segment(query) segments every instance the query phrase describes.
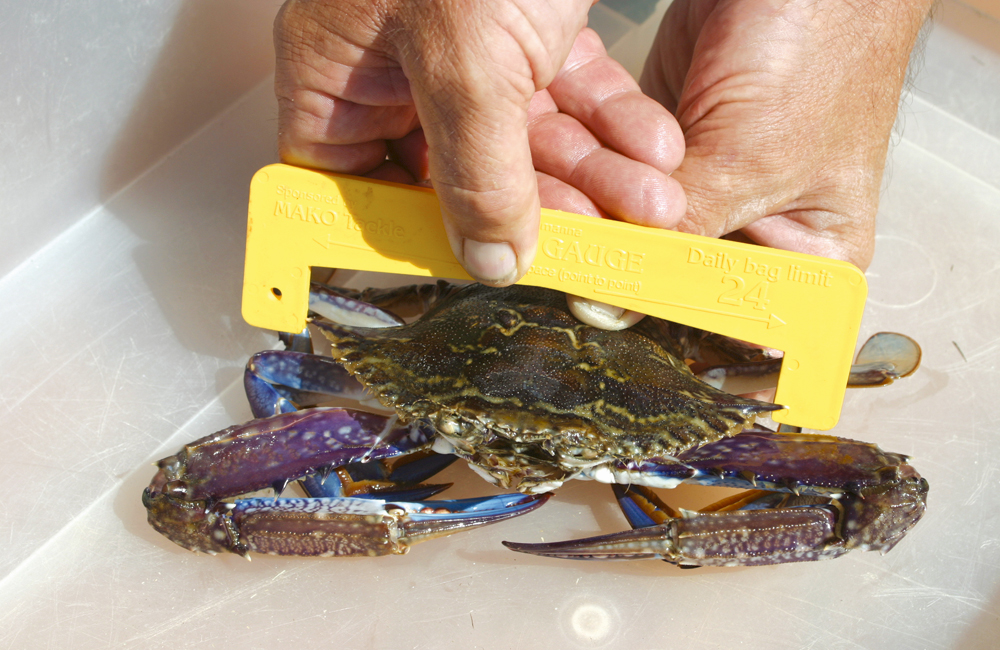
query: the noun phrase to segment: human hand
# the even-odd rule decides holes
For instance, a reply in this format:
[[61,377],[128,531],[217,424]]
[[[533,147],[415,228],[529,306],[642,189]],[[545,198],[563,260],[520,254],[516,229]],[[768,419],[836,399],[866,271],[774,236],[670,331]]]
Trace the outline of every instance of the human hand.
[[674,176],[686,190],[688,208],[678,230],[715,237],[738,231],[757,244],[850,261],[864,270],[870,262],[874,246],[874,224],[883,169],[909,56],[932,1],[928,0],[893,0],[886,2],[851,2],[844,0],[795,0],[781,4],[764,0],[675,0],[666,14],[641,79],[643,90],[674,112],[686,136],[687,152]]
[[348,0],[303,2],[292,0],[283,7],[274,27],[277,54],[276,89],[279,101],[279,152],[284,162],[402,182],[431,181],[440,198],[445,228],[457,259],[476,280],[497,286],[513,283],[527,271],[534,257],[538,231],[539,189],[546,206],[667,227],[674,227],[684,213],[683,191],[668,175],[680,161],[684,146],[677,123],[664,108],[640,93],[634,81],[607,57],[594,32],[582,30],[592,0],[539,3],[528,0],[411,3],[404,0]]

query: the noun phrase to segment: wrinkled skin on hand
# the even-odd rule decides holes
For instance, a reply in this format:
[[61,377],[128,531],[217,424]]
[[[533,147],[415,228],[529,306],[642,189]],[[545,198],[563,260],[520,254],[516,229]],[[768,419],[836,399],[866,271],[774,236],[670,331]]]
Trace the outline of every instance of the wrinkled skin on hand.
[[591,1],[459,0],[414,3],[401,0],[290,0],[275,24],[281,157],[285,162],[403,182],[433,182],[441,198],[445,227],[456,256],[473,276],[491,285],[508,285],[526,272],[535,254],[539,205],[706,235],[743,237],[763,245],[848,260],[865,269],[872,255],[875,216],[886,152],[909,57],[932,0],[735,0],[676,0],[667,13],[642,78],[643,95],[625,71],[608,57],[595,33],[583,28]]
[[685,134],[687,154],[673,176],[684,188],[689,209],[677,229],[715,237],[738,231],[758,244],[846,260],[866,269],[873,252],[875,215],[889,140],[911,50],[932,3],[928,0],[856,1],[676,0],[667,12],[641,80],[642,89],[674,112]]
[[663,106],[643,95],[626,71],[608,57],[595,33],[583,29],[592,0],[485,0],[414,2],[403,0],[289,0],[274,25],[277,55],[276,90],[279,102],[279,152],[284,162],[402,182],[432,182],[441,200],[445,228],[457,258],[472,276],[489,285],[507,285],[522,276],[532,263],[536,249],[540,198],[542,204],[667,228],[676,226],[685,211],[683,190],[670,176],[683,156],[683,140],[677,122]]

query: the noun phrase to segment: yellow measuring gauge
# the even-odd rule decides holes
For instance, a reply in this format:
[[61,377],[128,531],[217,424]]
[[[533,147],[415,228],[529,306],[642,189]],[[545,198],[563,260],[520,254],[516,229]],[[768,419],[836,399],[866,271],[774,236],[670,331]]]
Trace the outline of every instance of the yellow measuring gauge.
[[[519,283],[556,289],[784,351],[775,401],[787,408],[772,414],[776,422],[822,430],[833,428],[839,417],[867,293],[865,275],[851,264],[824,258],[542,209],[538,250],[533,267]],[[278,164],[258,170],[251,182],[242,314],[249,324],[278,331],[301,332],[306,324],[311,266],[326,267],[470,280],[453,255],[444,232],[438,200],[433,190],[316,171]]]

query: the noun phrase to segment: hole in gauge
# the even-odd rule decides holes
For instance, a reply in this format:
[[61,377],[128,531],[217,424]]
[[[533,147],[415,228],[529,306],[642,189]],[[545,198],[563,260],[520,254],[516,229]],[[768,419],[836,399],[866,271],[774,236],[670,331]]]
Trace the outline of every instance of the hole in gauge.
[[273,295],[276,299],[281,300],[282,296],[282,293],[280,289],[276,287],[271,287],[271,291]]

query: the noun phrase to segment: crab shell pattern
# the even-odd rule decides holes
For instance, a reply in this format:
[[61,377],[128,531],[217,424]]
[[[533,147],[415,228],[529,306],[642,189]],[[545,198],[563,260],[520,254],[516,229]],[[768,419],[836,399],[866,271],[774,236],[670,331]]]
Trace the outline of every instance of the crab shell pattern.
[[[683,566],[773,564],[835,557],[855,549],[889,551],[921,517],[926,507],[927,484],[902,455],[884,452],[874,445],[825,435],[785,434],[752,427],[755,416],[781,407],[732,395],[701,382],[681,359],[697,355],[697,337],[688,329],[649,317],[628,331],[610,332],[583,325],[568,312],[563,294],[532,287],[453,286],[443,283],[401,290],[354,292],[315,286],[310,308],[333,309],[333,319],[312,313],[311,321],[332,344],[333,359],[291,351],[267,351],[251,357],[246,374],[247,393],[258,419],[202,438],[158,463],[159,470],[142,497],[152,526],[177,544],[196,551],[304,555],[381,555],[407,552],[414,543],[524,514],[542,505],[552,490],[568,479],[593,479],[614,484],[616,497],[633,530],[569,542],[505,545],[518,551],[571,559],[662,559]],[[421,485],[457,455],[489,481],[524,493],[462,500],[422,500],[448,486]],[[672,487],[683,482],[748,489],[696,512],[670,509],[649,487]],[[343,407],[306,408],[328,395],[363,400],[373,395],[390,413]],[[891,382],[893,366],[878,359],[866,365],[867,383]],[[409,325],[384,308],[420,304],[426,313]],[[278,498],[289,481],[300,479],[308,498]],[[242,495],[271,486],[275,498],[246,498]],[[780,361],[762,361],[773,370]]]
[[455,290],[415,323],[397,328],[374,329],[349,327],[323,321],[318,324],[333,346],[334,356],[385,405],[395,410],[404,421],[428,420],[456,452],[496,484],[529,493],[548,491],[584,470],[619,461],[642,461],[657,457],[673,457],[685,450],[741,432],[759,414],[777,410],[781,406],[737,397],[700,382],[683,362],[664,348],[674,345],[650,322],[627,331],[612,332],[587,326],[569,314],[563,294],[546,289],[518,286],[502,289],[473,285]]

